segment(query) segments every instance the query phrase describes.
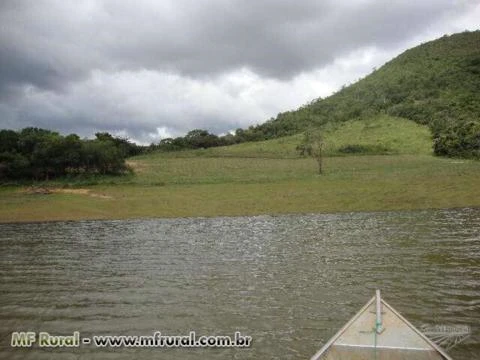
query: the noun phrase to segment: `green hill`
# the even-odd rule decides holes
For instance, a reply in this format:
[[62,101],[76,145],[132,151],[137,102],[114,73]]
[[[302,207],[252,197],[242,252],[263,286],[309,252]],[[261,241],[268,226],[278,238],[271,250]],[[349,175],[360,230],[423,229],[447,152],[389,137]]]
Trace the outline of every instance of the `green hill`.
[[379,114],[408,119],[429,126],[433,134],[435,153],[439,155],[475,157],[480,157],[480,30],[446,36],[408,50],[358,82],[342,89],[328,98],[315,100],[297,110],[283,113],[261,125],[236,133],[246,140],[253,140],[273,138],[299,133],[311,127],[322,127],[328,124],[345,122],[354,119],[369,119]]

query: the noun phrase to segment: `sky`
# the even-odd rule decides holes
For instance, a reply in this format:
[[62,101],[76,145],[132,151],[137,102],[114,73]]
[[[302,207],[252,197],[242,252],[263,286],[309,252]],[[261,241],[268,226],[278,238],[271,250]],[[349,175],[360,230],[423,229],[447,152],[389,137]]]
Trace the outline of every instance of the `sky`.
[[181,136],[198,127],[219,135],[264,122],[281,112],[294,109],[317,98],[329,96],[343,85],[351,84],[409,48],[448,34],[480,29],[480,0],[295,0],[66,0],[0,0],[0,128],[17,129],[33,126],[55,130],[63,134],[76,133],[83,137],[92,137],[97,131],[107,131],[142,144],[157,143],[161,138]]

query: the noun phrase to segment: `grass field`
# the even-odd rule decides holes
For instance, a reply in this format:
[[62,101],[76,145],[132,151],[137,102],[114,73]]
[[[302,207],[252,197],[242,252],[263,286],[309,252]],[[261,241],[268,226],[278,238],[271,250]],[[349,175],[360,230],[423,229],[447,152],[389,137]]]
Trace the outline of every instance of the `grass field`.
[[[335,129],[324,129],[329,156],[325,158],[325,174],[318,175],[315,161],[310,158],[301,158],[294,151],[302,136],[297,136],[256,143],[247,143],[223,148],[141,156],[128,160],[136,174],[117,178],[105,177],[70,183],[64,181],[41,184],[53,189],[51,194],[34,194],[21,186],[0,186],[0,218],[1,222],[157,217],[226,216],[291,213],[365,211],[480,206],[480,163],[476,161],[438,158],[431,155],[431,142],[428,130],[408,121],[382,117],[366,122],[349,122]],[[380,143],[388,147],[394,155],[334,156],[340,146],[351,144],[370,145]]]

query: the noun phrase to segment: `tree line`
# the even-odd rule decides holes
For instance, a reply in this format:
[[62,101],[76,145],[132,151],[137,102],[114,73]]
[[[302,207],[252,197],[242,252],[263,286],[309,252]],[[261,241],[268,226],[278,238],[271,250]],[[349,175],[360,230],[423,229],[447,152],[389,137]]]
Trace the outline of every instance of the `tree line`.
[[[300,131],[294,124],[285,122],[278,122],[272,118],[265,123],[255,126],[251,126],[246,129],[239,128],[232,133],[220,136],[203,129],[196,129],[189,131],[184,137],[168,138],[163,139],[157,144],[152,144],[144,151],[162,151],[166,152],[193,149],[197,149],[232,145],[246,142],[267,140],[278,137],[286,136]],[[285,112],[277,116],[282,117]]]
[[124,160],[128,157],[154,151],[174,151],[226,146],[244,142],[264,140],[288,134],[291,130],[285,128],[285,124],[277,123],[272,119],[263,124],[243,129],[237,129],[234,133],[218,136],[202,129],[191,130],[184,136],[162,139],[159,143],[148,146],[143,146],[133,143],[126,138],[116,137],[106,132],[99,132],[95,134],[95,139],[81,139],[76,133],[64,136],[55,131],[34,127],[30,127],[17,131],[4,129],[0,131],[0,180],[51,180],[59,177],[98,174],[118,175],[129,171]]
[[124,159],[142,152],[143,148],[123,138],[115,137],[108,133],[97,133],[95,139],[81,139],[76,133],[65,136],[53,131],[34,127],[28,127],[19,131],[9,130],[0,130],[0,180],[18,180],[22,179],[33,180],[48,180],[68,175],[75,176],[83,174],[122,174],[129,171]]

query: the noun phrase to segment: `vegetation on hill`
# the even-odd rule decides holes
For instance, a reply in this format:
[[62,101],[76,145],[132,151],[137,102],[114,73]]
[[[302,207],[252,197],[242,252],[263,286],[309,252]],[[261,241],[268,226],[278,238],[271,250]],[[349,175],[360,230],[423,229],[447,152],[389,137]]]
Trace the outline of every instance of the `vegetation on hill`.
[[[418,124],[410,120],[383,115],[379,115],[365,120],[352,120],[340,123],[331,123],[322,127],[322,133],[325,145],[324,152],[325,156],[366,155],[378,155],[411,154],[425,155],[432,154],[432,136],[427,126]],[[179,158],[194,157],[243,157],[250,158],[254,157],[263,158],[298,158],[302,156],[296,147],[303,142],[303,134],[297,134],[269,140],[242,143],[233,145],[173,152],[156,152],[144,157],[175,157]]]
[[480,157],[480,31],[475,31],[446,36],[408,50],[355,84],[343,88],[337,93],[325,99],[318,99],[297,110],[281,114],[276,118],[251,130],[264,133],[266,137],[297,133],[313,126],[320,127],[328,123],[344,122],[356,118],[369,118],[377,114],[384,114],[409,119],[429,126],[433,134],[435,154],[449,156]]

